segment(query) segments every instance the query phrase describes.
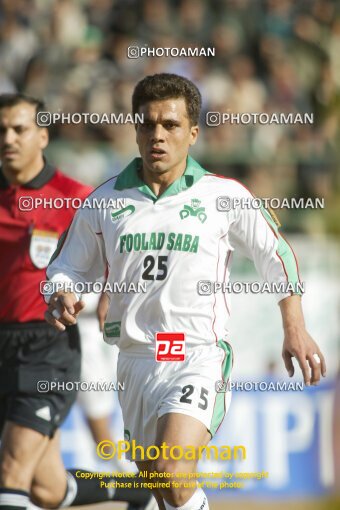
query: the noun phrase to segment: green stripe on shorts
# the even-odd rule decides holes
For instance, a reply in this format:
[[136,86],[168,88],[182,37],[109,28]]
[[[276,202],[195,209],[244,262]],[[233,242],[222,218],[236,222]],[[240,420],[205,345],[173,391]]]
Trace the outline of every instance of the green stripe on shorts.
[[[216,393],[216,398],[210,427],[209,431],[213,437],[222,422],[226,412],[225,407],[225,393]],[[222,365],[222,371],[223,381],[227,382],[230,376],[232,368],[233,358],[232,349],[230,345],[226,342],[219,340],[217,345],[225,351],[225,356]]]

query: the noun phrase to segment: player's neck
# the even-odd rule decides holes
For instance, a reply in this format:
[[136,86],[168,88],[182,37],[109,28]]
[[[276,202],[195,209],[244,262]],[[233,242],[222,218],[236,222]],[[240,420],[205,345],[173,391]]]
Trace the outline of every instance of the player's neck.
[[44,166],[44,161],[43,156],[41,156],[35,160],[24,168],[19,170],[17,169],[12,169],[11,167],[4,164],[2,166],[2,171],[7,181],[12,185],[22,185],[29,182],[37,176],[42,170]]
[[143,180],[149,187],[154,193],[157,196],[161,195],[171,184],[184,174],[186,167],[186,160],[175,167],[168,170],[168,171],[161,174],[158,174],[149,170],[143,166],[141,172],[141,176]]

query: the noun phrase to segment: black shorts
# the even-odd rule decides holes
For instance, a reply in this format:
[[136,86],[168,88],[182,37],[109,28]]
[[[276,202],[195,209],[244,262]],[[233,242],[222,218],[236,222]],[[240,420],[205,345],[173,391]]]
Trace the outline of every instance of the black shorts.
[[81,356],[79,332],[77,326],[67,327],[65,332],[58,332],[51,326],[44,322],[32,322],[28,323],[4,324],[0,325],[0,433],[5,423],[8,420],[37,431],[45,435],[52,437],[57,429],[63,422],[76,398],[76,389],[66,391],[65,382],[80,381]]

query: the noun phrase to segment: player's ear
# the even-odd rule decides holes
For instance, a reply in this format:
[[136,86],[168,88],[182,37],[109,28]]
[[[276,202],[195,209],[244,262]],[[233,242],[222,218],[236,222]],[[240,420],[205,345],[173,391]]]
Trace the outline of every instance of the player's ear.
[[41,149],[45,149],[48,144],[49,140],[49,136],[47,128],[39,128],[40,132],[40,147]]
[[196,126],[192,126],[190,129],[190,136],[189,145],[191,146],[195,144],[196,143],[199,132],[199,128],[197,124]]

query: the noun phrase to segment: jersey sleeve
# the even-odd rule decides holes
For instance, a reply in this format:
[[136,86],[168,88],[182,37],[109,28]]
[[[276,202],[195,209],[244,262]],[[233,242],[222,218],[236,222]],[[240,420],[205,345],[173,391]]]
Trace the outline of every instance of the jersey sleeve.
[[[259,208],[248,207],[239,208],[235,213],[235,218],[230,227],[229,240],[232,248],[239,250],[247,257],[253,261],[260,276],[276,290],[274,293],[278,302],[285,298],[294,294],[301,295],[301,283],[299,277],[297,262],[293,251],[289,244],[280,233],[277,225],[269,212],[262,206]],[[242,196],[250,203],[254,198],[247,190],[242,188]]]
[[106,259],[103,238],[99,225],[96,226],[89,210],[83,209],[79,209],[75,215],[73,220],[69,228],[60,238],[57,249],[51,259],[46,272],[48,279],[54,282],[72,283],[74,284],[78,282],[85,283],[87,282],[92,283],[104,279],[106,268]]

